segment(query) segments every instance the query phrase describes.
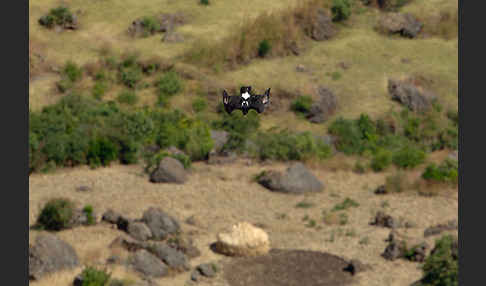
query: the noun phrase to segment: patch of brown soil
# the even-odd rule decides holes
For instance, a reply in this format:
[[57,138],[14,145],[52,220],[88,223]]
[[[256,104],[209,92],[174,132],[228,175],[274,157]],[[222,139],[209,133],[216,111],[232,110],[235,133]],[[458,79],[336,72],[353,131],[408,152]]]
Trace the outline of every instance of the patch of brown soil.
[[252,258],[236,259],[230,262],[224,268],[224,274],[225,278],[231,286],[249,285],[258,286],[271,286],[275,285],[282,286],[298,286],[302,285],[311,286],[319,286],[330,285],[334,286],[347,285],[352,281],[351,273],[343,271],[347,264],[345,260],[337,256],[323,252],[299,250],[282,250],[274,249],[267,255]]

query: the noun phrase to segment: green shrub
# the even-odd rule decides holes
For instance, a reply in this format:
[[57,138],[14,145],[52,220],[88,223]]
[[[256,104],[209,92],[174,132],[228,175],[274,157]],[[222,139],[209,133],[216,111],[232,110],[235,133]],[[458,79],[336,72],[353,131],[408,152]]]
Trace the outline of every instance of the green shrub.
[[347,19],[348,19],[351,14],[351,1],[349,0],[333,0],[332,3],[331,9],[332,15],[333,15],[332,20],[336,22],[343,21]]
[[149,17],[147,16],[142,19],[141,23],[144,29],[145,35],[146,36],[148,36],[155,33],[159,30],[160,26],[160,25],[157,20],[153,17]]
[[62,198],[56,198],[58,199],[53,199],[47,202],[42,209],[40,214],[37,220],[37,225],[43,229],[57,231],[71,227],[71,220],[73,216],[74,208],[73,204],[70,200]]
[[446,182],[450,183],[457,184],[458,180],[458,162],[454,160],[446,159],[438,166],[435,164],[430,164],[422,174],[422,178],[426,180],[440,182]]
[[206,99],[201,97],[197,97],[199,98],[194,99],[192,103],[192,107],[194,111],[198,113],[203,111],[206,110],[208,105]]
[[407,145],[398,151],[393,155],[393,163],[397,166],[403,168],[413,168],[421,164],[425,161],[426,156],[425,152],[416,147],[411,146]]
[[82,286],[107,286],[109,281],[110,281],[111,275],[111,274],[106,272],[106,270],[101,270],[90,266],[85,268],[81,274],[82,280]]
[[178,73],[172,72],[174,71],[170,71],[168,72],[167,72],[156,81],[156,86],[158,89],[159,94],[170,96],[171,96],[177,93],[182,90],[182,83],[177,74]]
[[258,153],[258,157],[262,160],[270,159],[286,161],[289,160],[305,160],[313,158],[322,159],[328,158],[330,156],[331,152],[330,146],[313,137],[310,132],[292,133],[287,130],[282,130],[278,132],[271,131],[269,132],[259,132],[256,137],[256,142]]
[[130,66],[132,65],[127,66],[123,65],[125,66],[120,69],[120,71],[119,75],[121,83],[130,88],[135,88],[142,78],[142,72],[140,67],[136,66]]
[[118,158],[118,148],[113,142],[108,139],[104,137],[99,137],[90,141],[87,156],[88,161],[90,165],[94,167],[102,165],[103,166],[108,166],[110,163]]
[[258,50],[258,54],[260,57],[264,57],[269,53],[271,49],[271,45],[269,41],[266,38],[259,43]]
[[301,113],[305,114],[309,112],[312,104],[313,102],[312,97],[307,95],[303,95],[305,96],[301,96],[294,100],[291,105],[291,110],[297,113]]
[[95,219],[93,211],[93,207],[90,205],[86,205],[82,210],[85,215],[86,215],[87,219],[87,223],[88,225],[92,225],[95,224]]
[[48,28],[52,28],[55,25],[63,25],[67,23],[72,23],[74,18],[73,19],[73,14],[71,13],[67,7],[65,7],[59,6],[61,7],[54,8],[50,10],[48,14],[44,16],[39,19],[39,24],[44,26]]
[[336,145],[336,149],[346,154],[360,154],[363,150],[363,135],[360,129],[354,121],[342,118],[339,118],[332,122],[328,130],[329,133],[337,137]]
[[384,149],[380,149],[374,156],[371,162],[371,168],[376,172],[382,171],[384,170],[391,165],[392,161],[392,153],[389,151]]
[[139,99],[135,92],[134,91],[126,90],[124,91],[123,91],[118,95],[117,100],[120,103],[131,105],[133,105],[137,103]]
[[75,63],[71,61],[68,61],[65,65],[62,71],[62,74],[68,78],[71,82],[75,82],[81,79],[83,72],[81,68]]
[[454,239],[451,235],[446,235],[437,240],[436,240],[434,249],[426,259],[422,268],[423,272],[423,277],[420,285],[435,286],[458,286],[458,248],[457,244],[455,245]]
[[97,80],[99,81],[96,81],[94,87],[93,85],[92,92],[93,96],[97,99],[101,99],[105,94],[108,87],[108,85],[105,81],[101,80]]
[[357,207],[360,205],[357,202],[349,198],[345,198],[345,199],[342,203],[338,204],[335,205],[331,211],[336,211],[345,210],[351,207]]
[[209,5],[209,3],[210,5],[209,0],[200,0],[200,4],[205,5]]
[[211,126],[216,129],[220,129],[225,130],[231,133],[238,133],[242,135],[246,136],[257,131],[260,126],[260,119],[256,113],[252,109],[245,117],[241,112],[237,111],[233,112],[230,114],[224,113],[222,119],[213,121]]

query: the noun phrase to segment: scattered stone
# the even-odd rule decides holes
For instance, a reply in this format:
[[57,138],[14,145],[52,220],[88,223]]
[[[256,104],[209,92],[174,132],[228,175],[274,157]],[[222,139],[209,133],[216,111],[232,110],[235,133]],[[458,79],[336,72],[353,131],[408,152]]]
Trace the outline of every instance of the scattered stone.
[[386,259],[391,261],[396,260],[396,259],[405,257],[406,250],[406,244],[404,241],[400,241],[395,238],[395,235],[392,230],[387,240],[388,244],[383,253],[382,252],[382,257]]
[[36,238],[34,246],[29,245],[29,280],[37,280],[49,273],[50,273],[65,269],[70,269],[78,266],[79,262],[78,257],[73,247],[56,236],[49,233],[40,233]]
[[430,109],[432,105],[432,101],[437,97],[431,93],[427,92],[422,92],[414,85],[410,83],[402,82],[391,79],[389,79],[388,84],[388,91],[392,99],[397,101],[409,108],[412,111],[418,112],[422,112],[426,111]]
[[78,186],[76,189],[76,191],[81,192],[87,192],[92,191],[92,188],[88,186],[84,185],[80,185],[82,186]]
[[163,38],[162,36],[162,41],[168,43],[180,43],[184,41],[184,36],[179,33],[172,31],[167,31],[169,32],[165,32]]
[[340,68],[343,68],[341,69],[346,70],[350,68],[352,66],[348,63],[344,62],[339,62],[337,66]]
[[390,34],[399,34],[404,37],[414,38],[418,35],[424,25],[416,19],[412,14],[406,13],[405,14],[399,13],[386,13],[379,19],[379,28],[382,32]]
[[285,173],[283,173],[272,171],[265,172],[258,180],[261,185],[272,191],[287,193],[321,192],[324,188],[324,184],[319,181],[302,163],[298,162],[290,166]]
[[373,192],[376,194],[380,195],[384,194],[388,194],[388,192],[385,185],[381,185]]
[[217,241],[214,246],[216,252],[230,256],[256,256],[268,253],[270,248],[268,235],[264,230],[255,227],[246,221],[232,226],[231,232],[226,232],[218,233],[217,237]]
[[190,266],[188,260],[184,254],[176,249],[171,247],[164,242],[157,242],[159,243],[154,243],[150,245],[149,250],[171,268],[177,271],[186,271],[190,269]]
[[443,231],[456,230],[458,227],[457,220],[453,219],[455,220],[451,220],[444,224],[439,224],[435,226],[428,227],[424,232],[424,237],[427,237],[439,234],[443,232]]
[[331,18],[324,9],[320,8],[316,10],[315,20],[311,24],[310,33],[310,37],[316,41],[320,41],[327,40],[333,37],[337,32],[336,28],[335,28]]
[[348,264],[344,270],[350,272],[353,276],[357,273],[370,269],[370,266],[363,264],[360,260],[354,259],[352,259]]
[[154,255],[143,249],[142,249],[135,252],[130,259],[130,263],[134,269],[140,272],[145,275],[152,277],[165,277],[168,273],[168,267]]
[[375,220],[370,223],[372,225],[390,228],[394,229],[395,228],[399,227],[398,223],[396,222],[392,216],[388,215],[381,211],[378,211],[374,219]]
[[313,102],[310,108],[308,115],[306,116],[309,121],[313,123],[321,123],[327,120],[331,116],[335,113],[337,106],[337,99],[333,92],[325,87],[319,86],[317,90],[318,98],[315,102]]
[[201,276],[200,272],[196,269],[194,269],[191,273],[191,280],[195,282],[198,282],[200,280]]
[[206,264],[201,264],[196,267],[196,268],[200,273],[201,274],[206,277],[212,278],[216,276],[215,266],[214,265],[209,263],[204,263]]
[[302,64],[298,64],[296,67],[296,71],[299,72],[307,72],[307,68],[303,65]]
[[187,172],[184,168],[182,164],[178,160],[171,157],[164,157],[161,161],[158,167],[154,170],[150,176],[150,181],[154,183],[173,183],[182,184],[187,181]]
[[143,215],[142,220],[148,227],[152,231],[153,239],[158,240],[162,240],[166,238],[170,234],[174,234],[178,232],[180,228],[179,224],[176,220],[160,209],[152,207],[145,211]]
[[102,220],[112,224],[116,224],[121,215],[120,214],[116,212],[111,209],[108,209],[102,216]]
[[120,247],[127,250],[131,252],[141,250],[139,249],[144,249],[148,247],[148,245],[146,242],[135,240],[134,238],[125,236],[119,236],[110,243],[109,247],[111,248],[115,248]]
[[141,241],[144,241],[150,238],[151,238],[152,234],[150,229],[149,229],[145,223],[141,222],[130,222],[128,225],[127,230],[128,234],[129,234],[134,238]]

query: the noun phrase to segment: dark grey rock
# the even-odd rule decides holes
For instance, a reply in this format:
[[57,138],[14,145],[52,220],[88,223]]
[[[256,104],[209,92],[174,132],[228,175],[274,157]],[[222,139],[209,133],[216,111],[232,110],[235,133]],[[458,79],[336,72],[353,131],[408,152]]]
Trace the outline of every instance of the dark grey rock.
[[410,83],[402,82],[391,79],[389,79],[388,84],[388,91],[391,97],[391,99],[399,102],[407,107],[412,111],[419,112],[424,112],[430,109],[432,105],[432,101],[437,97],[430,93],[425,92],[421,92],[417,87]]
[[154,170],[150,176],[150,181],[154,183],[173,183],[182,184],[187,181],[187,172],[184,168],[182,164],[176,159],[169,157],[164,157],[161,161],[158,167]]
[[426,228],[424,232],[424,237],[428,237],[430,236],[437,235],[445,231],[454,230],[456,230],[458,227],[457,220],[453,219],[455,220],[451,220],[444,224],[440,224]]
[[306,116],[309,121],[315,123],[321,123],[327,120],[331,116],[335,113],[337,106],[337,99],[333,92],[327,88],[320,85],[317,90],[318,98],[311,106],[308,115]]
[[295,163],[287,169],[286,173],[283,173],[272,171],[267,172],[260,177],[258,181],[261,185],[273,191],[287,193],[321,192],[324,188],[324,184],[317,179],[301,162]]
[[109,208],[102,216],[102,220],[112,224],[116,224],[117,223],[119,218],[121,215],[118,213],[110,209]]
[[162,240],[166,238],[169,234],[173,234],[178,232],[180,228],[179,224],[176,220],[160,209],[156,208],[150,208],[143,213],[142,221],[148,226],[152,233],[153,239],[158,240]]
[[373,192],[376,194],[380,195],[384,194],[388,194],[388,192],[385,185],[381,185]]
[[201,264],[196,267],[196,268],[203,276],[211,278],[216,276],[216,272],[213,265],[209,263],[204,263],[206,264]]
[[130,224],[131,220],[122,216],[119,216],[116,223],[118,229],[126,232],[127,230],[128,232],[128,225]]
[[375,220],[370,223],[372,225],[390,228],[396,228],[400,226],[398,224],[392,216],[388,215],[381,211],[378,211],[374,219]]
[[56,236],[48,233],[40,233],[37,237],[33,246],[29,246],[29,280],[37,280],[47,274],[61,270],[74,268],[79,265],[78,257],[73,247]]
[[147,248],[148,246],[147,242],[139,241],[134,239],[134,238],[127,236],[119,236],[111,242],[109,247],[112,248],[120,247],[132,252]]
[[141,241],[144,241],[151,238],[152,234],[151,231],[145,223],[141,222],[130,222],[128,225],[127,232],[134,238]]
[[145,250],[141,249],[143,250],[139,250],[133,254],[130,260],[130,263],[134,269],[145,275],[152,277],[165,277],[168,273],[168,267],[160,260],[154,255]]
[[371,268],[369,265],[367,265],[363,264],[360,260],[354,259],[352,259],[344,270],[350,272],[352,276],[353,275],[356,275],[355,274],[360,272],[365,271]]
[[177,250],[171,247],[162,241],[157,243],[153,243],[149,248],[152,253],[160,259],[167,265],[171,268],[178,271],[186,271],[190,269],[190,266],[188,260],[183,252]]

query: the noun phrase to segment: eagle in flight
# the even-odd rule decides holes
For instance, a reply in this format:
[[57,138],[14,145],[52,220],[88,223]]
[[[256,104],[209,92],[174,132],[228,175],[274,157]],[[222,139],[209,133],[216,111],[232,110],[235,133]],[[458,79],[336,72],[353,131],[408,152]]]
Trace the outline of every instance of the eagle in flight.
[[258,113],[262,113],[269,102],[270,88],[262,95],[252,94],[251,90],[251,86],[243,86],[240,90],[240,96],[229,96],[225,90],[223,90],[223,101],[224,107],[227,113],[230,114],[236,109],[240,109],[245,116],[248,113],[250,109],[255,109]]

